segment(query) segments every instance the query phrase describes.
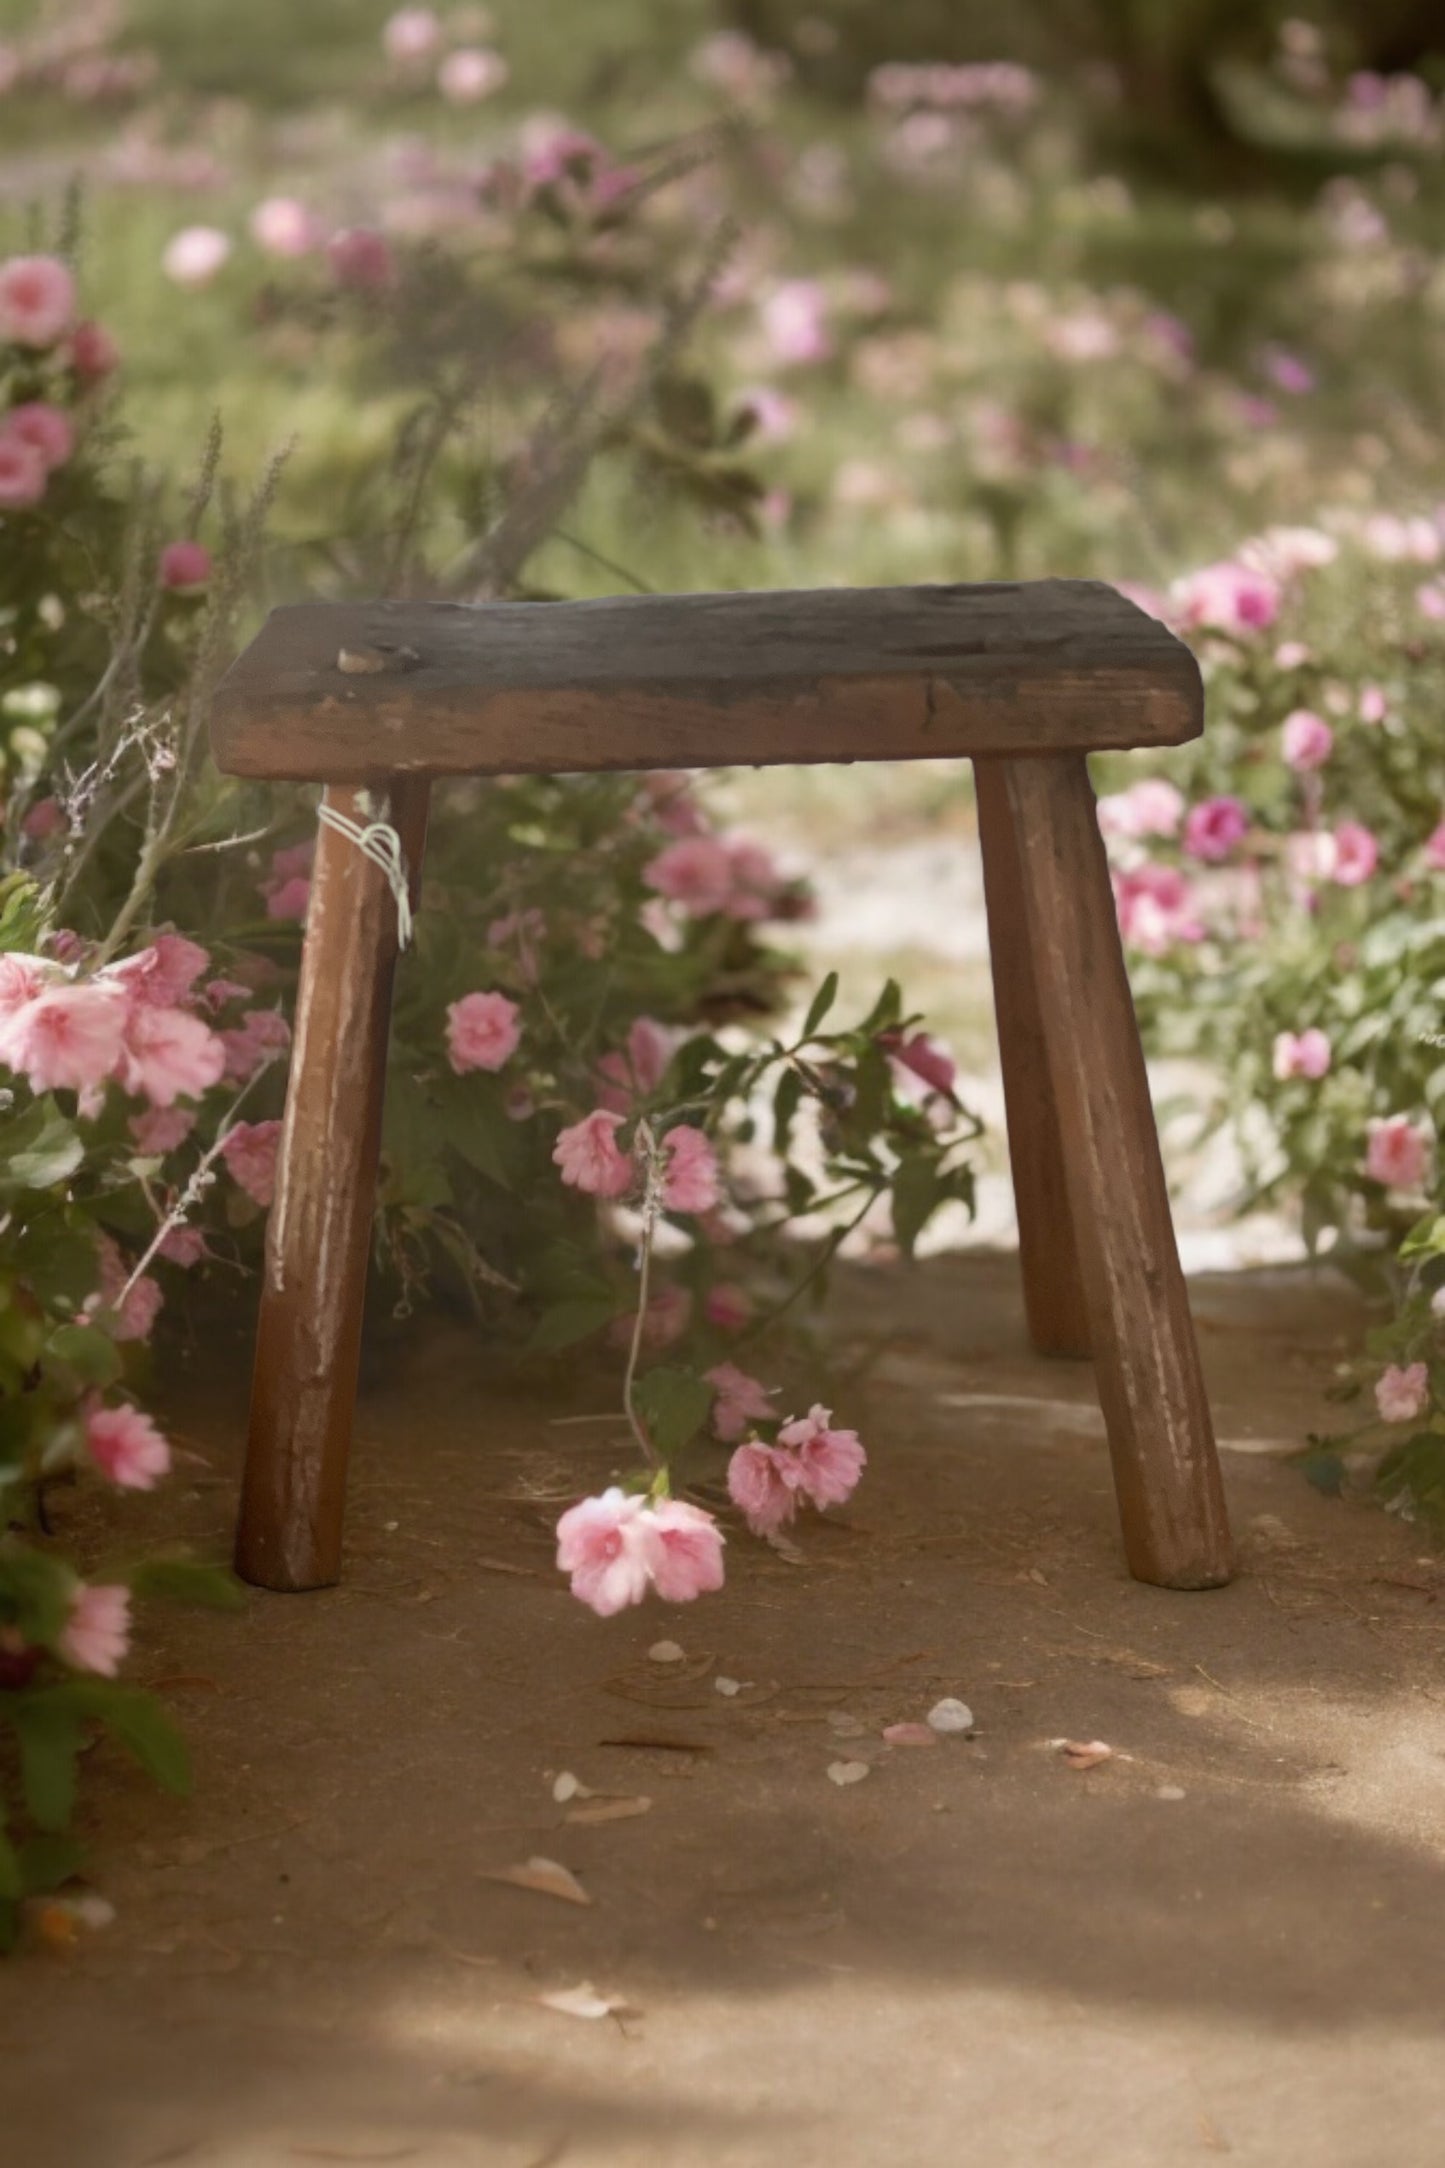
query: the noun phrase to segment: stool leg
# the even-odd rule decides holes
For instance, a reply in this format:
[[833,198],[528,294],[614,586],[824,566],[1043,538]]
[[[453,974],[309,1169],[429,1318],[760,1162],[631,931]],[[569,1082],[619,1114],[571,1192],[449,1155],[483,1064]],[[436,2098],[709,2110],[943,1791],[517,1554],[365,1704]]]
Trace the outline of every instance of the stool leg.
[[1150,1096],[1094,798],[1082,754],[1010,759],[1003,766],[1066,1166],[1072,1218],[1085,1288],[1099,1396],[1106,1421],[1128,1566],[1139,1580],[1184,1590],[1216,1586],[1231,1578],[1231,1544],[1212,1426],[1174,1233]]
[[[250,1426],[236,1549],[237,1570],[249,1583],[292,1592],[331,1585],[339,1579],[346,1481],[373,1214],[397,928],[396,904],[386,879],[350,839],[323,825],[319,830],[297,1001],[292,1065],[267,1239],[253,1378]],[[393,778],[387,811],[369,811],[354,789],[329,788],[326,802],[354,820],[388,818],[400,836],[415,897],[425,840],[429,785],[424,779]]]
[[1071,1219],[1057,1109],[1049,1075],[1042,1014],[1034,974],[1018,853],[1003,761],[978,758],[974,768],[993,983],[1026,1313],[1031,1340],[1039,1353],[1084,1358],[1090,1354],[1089,1329]]

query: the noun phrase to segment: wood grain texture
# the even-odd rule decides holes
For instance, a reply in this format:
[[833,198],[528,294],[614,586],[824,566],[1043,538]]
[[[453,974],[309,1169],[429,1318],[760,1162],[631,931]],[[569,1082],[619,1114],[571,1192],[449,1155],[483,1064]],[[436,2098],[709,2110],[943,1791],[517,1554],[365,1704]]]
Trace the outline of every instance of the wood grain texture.
[[392,773],[450,775],[842,762],[1175,744],[1201,731],[1202,695],[1195,659],[1165,628],[1103,582],[1046,581],[965,586],[614,598],[572,604],[311,603],[276,610],[219,687],[212,711],[212,747],[223,771],[269,778],[359,782]]
[[[395,902],[384,876],[349,839],[322,825],[319,832],[297,1002],[292,1064],[267,1241],[253,1377],[250,1428],[236,1549],[236,1568],[245,1580],[273,1590],[299,1590],[331,1585],[339,1579],[347,1470],[371,1235],[397,929]],[[401,837],[414,898],[419,890],[429,785],[405,778],[388,792],[389,817]],[[351,789],[333,789],[326,800],[349,818],[370,819]]]
[[974,765],[991,963],[1026,1314],[1031,1341],[1042,1354],[1081,1358],[1091,1352],[1086,1304],[1077,1261],[1057,1110],[1050,1078],[1042,1014],[1034,975],[1018,852],[1004,762],[980,759]]
[[1005,780],[1018,848],[1022,890],[1063,1146],[1100,1400],[1106,1421],[1128,1565],[1135,1578],[1180,1590],[1222,1585],[1232,1574],[1229,1529],[1211,1421],[1175,1238],[1143,1056],[1123,957],[1107,864],[1084,759],[1075,755],[1007,763]]

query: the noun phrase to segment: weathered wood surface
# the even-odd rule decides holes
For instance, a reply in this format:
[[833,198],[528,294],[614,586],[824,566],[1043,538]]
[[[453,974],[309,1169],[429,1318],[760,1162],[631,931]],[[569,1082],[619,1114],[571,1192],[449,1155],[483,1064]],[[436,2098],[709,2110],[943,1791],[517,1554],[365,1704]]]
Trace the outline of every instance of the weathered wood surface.
[[1032,1343],[1043,1354],[1083,1358],[1090,1354],[1088,1321],[1073,1232],[1057,1109],[1050,1079],[1042,1013],[1033,967],[1018,852],[1007,786],[1007,763],[981,758],[974,766],[991,964],[1026,1315]]
[[219,687],[211,714],[214,755],[224,771],[278,779],[360,782],[390,774],[483,774],[864,761],[1178,744],[1202,729],[1200,675],[1191,653],[1162,626],[1103,582],[1051,580],[1029,583],[620,598],[574,603],[437,603],[305,604],[277,610]]
[[1229,1529],[1211,1421],[1176,1243],[1148,1085],[1093,796],[1082,755],[1008,762],[1005,770],[1033,963],[1059,1121],[1100,1401],[1107,1426],[1128,1565],[1136,1578],[1180,1590],[1222,1585],[1232,1574]]
[[[339,1579],[347,1471],[373,1213],[397,929],[396,904],[384,874],[346,837],[323,824],[319,832],[298,995],[292,1064],[269,1226],[253,1375],[250,1430],[236,1551],[237,1571],[251,1583],[279,1591],[333,1585]],[[392,785],[380,816],[391,820],[401,839],[415,902],[425,841],[429,784],[410,777]],[[350,819],[372,819],[351,789],[331,789],[326,800]]]

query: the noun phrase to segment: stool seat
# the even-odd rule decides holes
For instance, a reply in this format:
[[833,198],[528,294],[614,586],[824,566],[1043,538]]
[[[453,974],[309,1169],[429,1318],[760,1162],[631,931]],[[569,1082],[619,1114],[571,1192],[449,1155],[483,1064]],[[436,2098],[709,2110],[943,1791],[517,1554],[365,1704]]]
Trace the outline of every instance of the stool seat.
[[[211,737],[219,767],[236,774],[325,785],[298,991],[292,1065],[267,1242],[236,1564],[246,1579],[282,1591],[328,1586],[340,1577],[346,1476],[372,1230],[402,869],[417,905],[432,780],[449,776],[967,757],[973,763],[1027,1325],[1041,1352],[1092,1359],[1109,1440],[1127,1562],[1138,1578],[1180,1590],[1218,1587],[1232,1571],[1228,1517],[1086,756],[1100,749],[1179,744],[1202,730],[1202,689],[1193,655],[1159,623],[1102,582],[1051,580],[1035,583],[620,598],[576,603],[336,603],[278,609],[218,688]],[[357,845],[386,828],[389,847],[380,864]]]
[[838,762],[1175,745],[1201,733],[1204,701],[1193,654],[1163,626],[1103,581],[1050,580],[1037,582],[628,597],[579,602],[455,604],[430,602],[300,605],[276,610],[217,691],[211,727],[218,764],[234,774],[357,783],[387,772],[423,776]]

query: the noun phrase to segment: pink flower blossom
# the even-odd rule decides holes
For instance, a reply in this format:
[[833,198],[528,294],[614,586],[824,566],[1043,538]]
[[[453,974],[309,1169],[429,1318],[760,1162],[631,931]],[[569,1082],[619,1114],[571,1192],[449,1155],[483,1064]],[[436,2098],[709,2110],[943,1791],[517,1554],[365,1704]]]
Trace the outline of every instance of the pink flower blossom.
[[36,801],[28,810],[22,823],[22,832],[28,840],[43,842],[68,828],[68,820],[61,802],[55,796],[46,796]]
[[195,981],[210,963],[207,951],[185,937],[164,932],[145,948],[107,969],[105,977],[123,984],[133,999],[142,1004],[168,1008],[182,1006],[190,998]]
[[165,545],[161,550],[158,561],[158,574],[161,585],[173,591],[190,591],[205,586],[210,580],[213,568],[211,553],[204,545],[193,539],[181,539]]
[[1273,1075],[1280,1081],[1299,1078],[1317,1081],[1327,1073],[1331,1065],[1332,1051],[1329,1039],[1323,1031],[1312,1027],[1299,1034],[1287,1031],[1278,1034],[1274,1042],[1272,1060]]
[[661,1140],[661,1149],[665,1162],[662,1196],[665,1207],[675,1212],[700,1213],[710,1211],[719,1201],[721,1190],[718,1166],[713,1147],[703,1131],[691,1125],[681,1124],[669,1130]]
[[108,1677],[115,1676],[129,1646],[131,1591],[122,1585],[78,1583],[72,1593],[68,1618],[58,1637],[56,1647],[62,1658],[77,1670]]
[[448,54],[437,71],[437,87],[443,97],[451,103],[461,105],[478,103],[502,88],[509,79],[510,69],[504,57],[494,50],[478,47],[460,47]]
[[631,1186],[635,1175],[632,1160],[620,1153],[614,1140],[624,1118],[600,1107],[582,1120],[562,1129],[551,1157],[560,1170],[563,1183],[591,1195],[613,1198],[623,1195]]
[[797,1458],[775,1446],[752,1440],[738,1446],[728,1463],[727,1486],[732,1503],[741,1511],[750,1530],[759,1536],[776,1532],[794,1517],[798,1507]]
[[[688,1289],[676,1285],[670,1285],[660,1289],[650,1300],[643,1318],[641,1341],[645,1348],[660,1350],[676,1343],[687,1331],[692,1315],[693,1299]],[[629,1314],[616,1321],[608,1336],[617,1344],[625,1346],[631,1341],[634,1323],[633,1315]]]
[[1219,862],[1227,859],[1246,833],[1249,825],[1248,815],[1241,801],[1234,796],[1217,796],[1194,806],[1187,816],[1184,834],[1184,848],[1191,856],[1209,862]]
[[0,1021],[0,1064],[24,1075],[35,1093],[64,1088],[86,1095],[97,1094],[115,1070],[120,1059],[129,1004],[121,987],[96,981],[45,985],[34,997]]
[[1307,772],[1320,768],[1329,758],[1334,746],[1334,734],[1328,723],[1315,712],[1305,709],[1296,709],[1287,716],[1282,727],[1281,744],[1283,757],[1287,765],[1298,772]]
[[161,1241],[158,1254],[167,1261],[182,1269],[189,1269],[208,1254],[206,1240],[201,1230],[184,1225],[177,1225],[168,1231]]
[[641,776],[642,787],[650,803],[651,814],[657,825],[667,833],[680,837],[696,836],[705,832],[704,818],[692,793],[690,776],[684,771],[661,769],[646,772]]
[[515,1054],[521,1035],[518,1006],[499,991],[479,991],[466,995],[447,1008],[448,1058],[453,1071],[459,1075],[474,1071],[498,1072]]
[[1277,669],[1289,673],[1300,668],[1310,660],[1311,651],[1305,643],[1296,640],[1283,642],[1276,648],[1273,659]]
[[1216,630],[1239,639],[1269,627],[1277,617],[1282,595],[1276,579],[1238,562],[1225,561],[1207,566],[1176,584],[1173,594],[1184,627]]
[[1382,687],[1376,684],[1366,684],[1360,688],[1358,712],[1361,721],[1368,725],[1378,725],[1385,721],[1389,711],[1387,695]]
[[625,1051],[611,1050],[596,1063],[600,1078],[606,1081],[599,1091],[600,1104],[611,1111],[626,1114],[636,1096],[646,1097],[656,1090],[683,1035],[648,1016],[639,1016],[629,1028]]
[[1431,622],[1445,621],[1445,582],[1434,581],[1420,585],[1416,591],[1416,605],[1421,615]]
[[67,462],[74,452],[75,432],[69,417],[62,409],[47,401],[35,400],[16,405],[0,422],[0,429],[7,438],[29,445],[40,455],[47,473]]
[[315,853],[315,839],[309,839],[301,843],[277,850],[273,855],[268,875],[260,887],[267,904],[267,917],[278,920],[304,920],[309,909],[310,875]]
[[1435,871],[1445,871],[1445,816],[1440,822],[1427,840],[1424,846],[1424,855],[1426,866]]
[[314,251],[323,240],[323,230],[314,213],[298,200],[287,197],[267,197],[253,208],[248,223],[252,238],[266,254],[285,260],[298,259]]
[[763,334],[774,361],[781,366],[799,366],[825,361],[833,353],[833,341],[828,325],[828,302],[823,287],[815,280],[801,279],[782,282],[763,300],[759,312]]
[[390,244],[382,233],[370,228],[358,227],[339,230],[327,241],[325,252],[335,281],[345,288],[366,292],[384,291],[395,283],[396,263]]
[[128,1403],[114,1407],[95,1407],[85,1416],[86,1446],[93,1462],[111,1482],[121,1489],[149,1490],[170,1471],[171,1451],[167,1441],[148,1415]]
[[47,981],[47,966],[43,960],[20,952],[0,952],[0,1031],[9,1018],[33,999]]
[[1358,822],[1346,821],[1338,824],[1333,832],[1334,860],[1332,876],[1336,884],[1349,887],[1358,886],[1368,881],[1376,869],[1379,857],[1378,841],[1371,831]]
[[1369,1121],[1365,1171],[1368,1176],[1391,1190],[1411,1191],[1420,1187],[1426,1174],[1430,1155],[1428,1133],[1402,1115]]
[[98,381],[113,372],[120,363],[120,350],[111,333],[98,322],[87,320],[76,325],[70,340],[69,355],[72,366],[79,377],[90,382]]
[[387,57],[397,64],[404,65],[426,58],[437,49],[441,38],[441,24],[435,10],[424,6],[408,6],[398,10],[389,17],[382,29],[382,44]]
[[26,509],[40,502],[46,492],[47,470],[43,457],[35,447],[17,438],[0,433],[0,512]]
[[166,245],[161,258],[162,270],[173,283],[189,290],[196,290],[209,284],[226,263],[232,252],[231,239],[220,229],[203,224],[180,229]]
[[75,305],[75,282],[69,269],[55,257],[42,255],[12,257],[0,265],[0,340],[40,350],[54,345],[72,323]]
[[729,1332],[740,1331],[749,1321],[753,1313],[753,1303],[745,1289],[735,1283],[719,1282],[708,1289],[704,1299],[703,1310],[707,1322],[719,1330]]
[[144,1275],[126,1290],[131,1269],[113,1238],[101,1231],[97,1237],[100,1286],[98,1295],[86,1305],[86,1315],[98,1308],[107,1313],[103,1321],[112,1338],[119,1342],[140,1342],[149,1338],[164,1302],[163,1290],[152,1276]]
[[745,922],[761,920],[771,915],[782,883],[775,860],[764,847],[746,838],[733,838],[724,845],[733,884],[723,906],[728,917]]
[[248,1082],[262,1066],[278,1058],[288,1050],[291,1042],[291,1031],[286,1019],[275,1009],[252,1009],[245,1013],[240,1024],[219,1034],[225,1055],[224,1075],[227,1081],[240,1084]]
[[952,1097],[956,1080],[956,1066],[951,1056],[939,1041],[922,1032],[905,1039],[899,1033],[884,1034],[880,1042],[892,1061],[923,1082],[933,1093]]
[[128,1128],[141,1154],[148,1157],[161,1157],[185,1143],[195,1125],[196,1115],[193,1110],[173,1106],[165,1109],[148,1108],[130,1118]]
[[1182,794],[1173,784],[1162,778],[1145,778],[1123,792],[1102,797],[1098,803],[1099,824],[1105,835],[1135,840],[1156,836],[1171,837],[1177,833],[1184,811],[1185,802]]
[[233,1180],[259,1207],[269,1207],[274,1197],[278,1148],[282,1125],[278,1119],[257,1123],[237,1122],[230,1129],[221,1148],[221,1155]]
[[203,997],[206,1007],[213,1013],[217,1013],[235,1001],[251,998],[253,989],[244,982],[218,977],[207,982],[203,990]]
[[767,1389],[755,1378],[730,1362],[723,1362],[704,1373],[706,1381],[715,1387],[716,1395],[712,1415],[712,1425],[715,1435],[722,1441],[731,1443],[741,1438],[753,1421],[772,1421],[775,1416]]
[[119,1076],[125,1091],[146,1096],[155,1107],[168,1108],[181,1096],[197,1098],[222,1079],[227,1052],[219,1036],[198,1018],[181,1009],[156,1007],[136,1002],[126,1020]]
[[1391,1365],[1384,1370],[1374,1388],[1377,1409],[1382,1421],[1392,1424],[1413,1422],[1425,1411],[1429,1402],[1429,1372],[1425,1362],[1416,1362],[1406,1367]]
[[1163,956],[1176,941],[1196,942],[1204,938],[1205,928],[1194,912],[1191,883],[1178,868],[1147,862],[1129,872],[1112,874],[1121,935],[1126,943],[1149,956]]
[[778,1433],[778,1446],[794,1450],[799,1470],[797,1481],[799,1487],[819,1509],[846,1501],[856,1486],[868,1458],[855,1431],[832,1429],[831,1411],[816,1403],[806,1417],[786,1424]]
[[1261,363],[1264,372],[1275,388],[1291,396],[1305,395],[1315,388],[1315,374],[1301,358],[1275,346],[1266,350]]
[[734,889],[734,869],[725,845],[711,836],[682,837],[670,844],[644,868],[643,877],[647,884],[692,916],[709,916],[724,909]]
[[614,1487],[567,1510],[557,1522],[557,1567],[570,1575],[572,1593],[601,1616],[611,1616],[643,1600],[651,1586],[667,1601],[687,1601],[723,1585],[722,1536],[709,1514],[679,1501],[663,1500],[655,1504]]

